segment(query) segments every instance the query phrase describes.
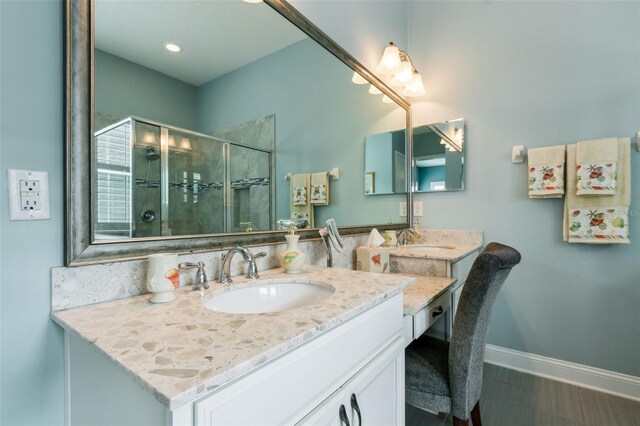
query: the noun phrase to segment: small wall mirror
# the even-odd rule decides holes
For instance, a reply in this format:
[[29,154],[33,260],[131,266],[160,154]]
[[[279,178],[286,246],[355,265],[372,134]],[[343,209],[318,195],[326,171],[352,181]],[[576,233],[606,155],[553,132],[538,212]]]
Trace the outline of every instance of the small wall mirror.
[[464,149],[465,145],[464,132],[464,118],[454,120],[419,126],[413,128],[413,179],[412,188],[413,192],[431,192],[456,191],[464,189]]
[[406,168],[405,129],[394,131],[381,133],[370,135],[365,138],[365,181],[364,191],[365,195],[395,194],[406,193],[407,188],[406,183]]

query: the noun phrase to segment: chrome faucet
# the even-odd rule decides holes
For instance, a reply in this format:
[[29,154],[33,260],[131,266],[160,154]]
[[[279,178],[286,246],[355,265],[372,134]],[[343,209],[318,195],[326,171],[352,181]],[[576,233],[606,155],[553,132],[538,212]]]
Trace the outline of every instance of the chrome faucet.
[[258,258],[266,257],[266,252],[261,252],[254,255],[249,250],[242,246],[238,246],[231,249],[222,256],[222,265],[217,283],[228,284],[232,282],[230,271],[231,262],[233,257],[237,253],[242,254],[244,259],[248,264],[246,278],[255,279],[259,278],[256,260]]
[[325,245],[327,257],[327,267],[333,267],[333,261],[332,250],[331,246],[333,245],[337,252],[342,252],[344,248],[344,243],[339,233],[334,219],[330,217],[326,222],[327,227],[319,229],[319,233]]
[[197,268],[195,282],[193,286],[193,291],[197,291],[206,289],[210,288],[207,282],[207,278],[204,269],[204,263],[202,262],[195,263],[187,262],[183,262],[178,265],[179,269],[192,269]]
[[408,245],[409,243],[409,235],[411,235],[415,237],[419,238],[422,236],[418,232],[411,228],[407,228],[397,232],[397,244],[398,246],[403,245]]

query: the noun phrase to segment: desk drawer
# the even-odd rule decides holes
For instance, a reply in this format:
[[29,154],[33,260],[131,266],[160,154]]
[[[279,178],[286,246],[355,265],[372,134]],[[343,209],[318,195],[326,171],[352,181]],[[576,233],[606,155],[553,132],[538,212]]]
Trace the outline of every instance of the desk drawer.
[[419,336],[426,331],[429,327],[449,310],[450,306],[450,294],[448,291],[439,296],[439,297],[417,313],[414,317],[414,336]]

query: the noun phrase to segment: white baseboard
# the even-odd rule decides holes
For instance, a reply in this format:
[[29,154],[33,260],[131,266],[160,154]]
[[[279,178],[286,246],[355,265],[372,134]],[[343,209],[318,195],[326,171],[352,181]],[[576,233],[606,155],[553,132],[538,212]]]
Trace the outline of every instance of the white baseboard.
[[567,383],[634,400],[640,401],[640,377],[632,376],[569,362],[505,348],[492,345],[486,345],[485,362],[492,364],[546,378]]

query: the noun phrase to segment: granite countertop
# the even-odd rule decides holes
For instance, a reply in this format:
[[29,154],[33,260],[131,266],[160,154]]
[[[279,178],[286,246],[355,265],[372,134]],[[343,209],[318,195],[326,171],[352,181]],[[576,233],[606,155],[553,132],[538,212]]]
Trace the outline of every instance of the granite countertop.
[[[312,338],[342,323],[401,291],[416,281],[414,277],[398,274],[380,274],[325,268],[307,265],[304,273],[289,276],[279,269],[262,272],[262,279],[286,278],[290,281],[306,282],[316,280],[335,288],[335,293],[320,303],[280,312],[257,314],[233,314],[210,311],[202,306],[201,297],[220,291],[229,291],[229,286],[211,283],[211,289],[195,293],[189,286],[175,290],[177,300],[164,304],[150,304],[150,294],[53,313],[52,318],[68,331],[92,343],[114,363],[150,391],[161,402],[172,410],[190,402],[245,373],[295,348]],[[243,277],[235,277],[231,288],[255,283]]]
[[457,279],[448,277],[438,277],[409,274],[402,274],[396,274],[416,279],[415,283],[403,291],[404,297],[403,301],[404,315],[414,315],[446,291],[449,287],[457,282]]
[[417,243],[390,249],[389,252],[391,257],[406,257],[444,260],[454,262],[458,261],[473,252],[479,249],[482,245],[477,243],[466,244],[444,243]]

